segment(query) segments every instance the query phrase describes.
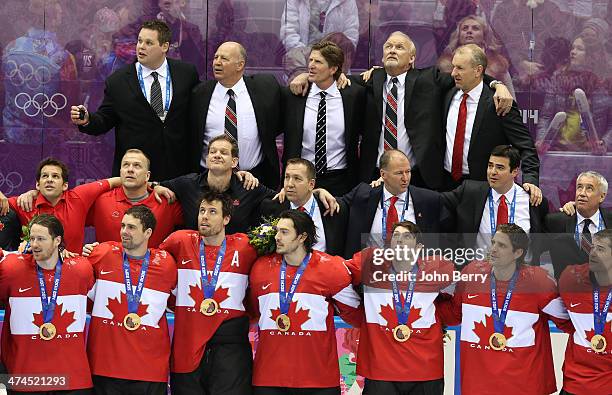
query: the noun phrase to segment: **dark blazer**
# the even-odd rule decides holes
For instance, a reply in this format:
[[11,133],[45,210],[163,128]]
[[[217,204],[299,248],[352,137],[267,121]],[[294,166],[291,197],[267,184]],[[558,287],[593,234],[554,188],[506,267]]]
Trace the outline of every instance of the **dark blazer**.
[[[358,147],[359,137],[363,128],[363,117],[365,101],[365,89],[357,84],[352,85],[339,90],[343,101],[345,131],[344,129],[344,137],[345,149],[347,157],[347,166],[353,186],[357,183],[358,171],[359,164],[358,159]],[[282,88],[284,135],[283,166],[285,166],[288,159],[301,157],[304,128],[304,117],[307,97],[299,95],[293,95],[288,88]]]
[[[490,187],[487,181],[465,180],[459,187],[452,191],[441,193],[443,203],[450,212],[453,219],[454,228],[451,230],[459,234],[463,234],[463,246],[473,246],[476,241],[476,236],[479,230],[480,224],[487,201]],[[530,234],[539,234],[544,232],[544,219],[548,211],[548,203],[545,197],[539,206],[529,206],[530,220]],[[533,255],[538,257],[541,249],[534,247]]]
[[[243,76],[244,81],[254,109],[258,131],[266,164],[271,172],[269,179],[263,180],[267,186],[273,189],[277,188],[280,180],[280,170],[275,139],[281,132],[280,110],[281,104],[281,91],[280,86],[274,76],[269,74],[258,74],[250,76]],[[203,146],[204,130],[210,101],[217,82],[213,80],[207,80],[197,85],[192,92],[190,120],[193,136],[192,144],[191,165],[195,172],[199,172]]]
[[[323,204],[319,198],[315,196],[320,212],[322,220],[326,242],[326,253],[340,256],[344,253],[345,243],[346,229],[348,221],[349,211],[345,203],[339,201],[340,207],[340,212],[330,216],[324,216],[323,213],[325,210]],[[286,199],[282,204],[275,200],[268,198],[261,203],[260,210],[262,216],[278,216],[284,211],[290,209],[290,203]]]
[[[443,173],[439,163],[443,163],[442,120],[442,105],[443,94],[454,86],[454,82],[448,73],[440,73],[436,66],[424,69],[412,69],[407,72],[405,83],[404,112],[404,122],[420,174],[429,188],[438,189],[443,186]],[[375,69],[368,83],[363,83],[361,76],[352,76],[351,80],[366,87],[365,128],[360,150],[361,156],[360,181],[369,182],[378,165],[377,161],[380,136],[383,124],[383,108],[385,100],[383,93],[387,75],[384,69]],[[433,162],[438,165],[432,167]]]
[[[383,193],[383,185],[373,188],[369,184],[360,183],[349,193],[338,199],[348,205],[350,212],[346,238],[345,257],[350,258],[353,254],[361,249],[361,235],[370,233],[373,221]],[[408,189],[414,208],[416,223],[423,233],[439,233],[441,229],[441,222],[446,219],[447,213],[442,205],[439,193],[410,185]]]
[[151,160],[151,180],[167,180],[190,172],[188,157],[184,153],[190,142],[187,127],[187,115],[191,91],[198,81],[198,73],[193,65],[168,58],[172,83],[172,99],[165,123],[160,120],[141,91],[135,65],[131,64],[116,71],[106,80],[104,100],[96,112],[89,114],[89,125],[78,127],[81,132],[91,135],[101,135],[115,127],[115,148],[112,175],[119,175],[120,162],[126,150],[133,148],[141,149]]
[[[556,277],[558,278],[568,265],[582,264],[588,262],[588,255],[576,245],[574,238],[577,221],[577,214],[569,216],[561,212],[547,214],[545,221],[545,225],[548,235],[546,246],[550,253]],[[612,210],[603,208],[600,208],[604,221],[605,229],[612,227]]]
[[[490,154],[495,146],[511,144],[520,151],[521,159],[521,166],[523,183],[527,182],[539,186],[539,158],[532,138],[527,128],[523,123],[515,101],[511,110],[507,115],[501,117],[496,114],[492,91],[484,86],[478,105],[473,126],[468,154],[468,163],[470,171],[470,179],[486,181],[486,172]],[[446,133],[446,124],[451,101],[458,89],[454,88],[447,93],[444,104],[444,137]],[[446,149],[446,136],[443,139],[444,153]]]

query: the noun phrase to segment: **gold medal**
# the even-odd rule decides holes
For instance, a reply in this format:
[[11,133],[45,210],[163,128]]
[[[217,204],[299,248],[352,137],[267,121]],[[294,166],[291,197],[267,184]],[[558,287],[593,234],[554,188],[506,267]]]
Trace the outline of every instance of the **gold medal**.
[[491,348],[497,351],[503,350],[506,346],[507,342],[506,336],[500,333],[496,332],[490,336],[489,340],[489,344]]
[[207,316],[211,316],[216,314],[218,312],[219,308],[217,301],[212,298],[207,298],[202,301],[200,307],[200,311],[203,315]]
[[49,322],[47,323],[43,323],[39,328],[39,334],[42,340],[48,341],[52,339],[56,336],[57,332],[55,325]]
[[399,342],[404,342],[408,340],[410,338],[412,331],[409,326],[408,326],[404,324],[400,324],[393,329],[393,335],[395,340]]
[[124,325],[125,328],[130,331],[134,331],[138,329],[140,327],[141,323],[141,318],[138,314],[134,313],[130,313],[125,316],[123,321]]
[[602,335],[597,334],[592,337],[590,341],[591,345],[591,349],[596,352],[601,352],[605,351],[607,346],[607,342],[606,338]]
[[289,330],[290,328],[291,323],[290,322],[290,318],[285,314],[280,314],[276,319],[276,323],[277,327],[281,332],[285,332]]

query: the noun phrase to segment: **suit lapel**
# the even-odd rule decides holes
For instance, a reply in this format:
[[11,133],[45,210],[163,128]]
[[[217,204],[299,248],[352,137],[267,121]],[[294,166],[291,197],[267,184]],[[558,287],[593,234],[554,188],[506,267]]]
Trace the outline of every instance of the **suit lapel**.
[[574,235],[577,222],[577,214],[575,214],[572,216],[566,221],[565,222],[565,232]]
[[412,95],[417,78],[417,74],[418,72],[414,69],[410,69],[407,73],[405,78],[404,95],[404,123],[408,124],[410,116],[409,111]]
[[472,149],[474,145],[475,141],[477,141],[477,136],[480,131],[480,126],[484,118],[487,108],[490,103],[492,96],[489,90],[484,86],[478,103],[471,134],[469,152],[473,152]]
[[351,139],[352,131],[350,114],[352,114],[352,109],[354,97],[351,93],[350,87],[346,87],[345,89],[341,89],[340,92],[342,98],[344,117],[344,137],[345,149],[348,149]]
[[[176,67],[173,67],[173,65],[171,61],[171,59],[167,59],[170,73],[171,83],[171,88],[173,93],[177,91],[179,75],[177,74]],[[175,107],[175,100],[171,100],[170,105],[167,116],[169,116]]]
[[478,189],[478,194],[474,197],[478,198],[477,204],[473,207],[475,207],[475,212],[473,213],[474,217],[474,224],[473,233],[478,233],[479,228],[483,215],[484,209],[487,204],[487,200],[489,195],[489,186],[487,182],[483,182]]
[[379,204],[381,199],[381,195],[383,194],[383,187],[382,185],[378,187],[370,190],[370,192],[367,207],[366,215],[365,219],[364,224],[369,229],[365,229],[365,233],[369,233]]
[[413,206],[415,219],[416,223],[422,230],[428,228],[426,223],[424,223],[424,216],[422,212],[425,205],[418,190],[414,187],[409,186],[407,190],[407,198],[412,200],[411,202]]
[[[330,220],[331,218],[328,216],[324,216],[324,207],[321,201],[316,197],[315,198],[321,216],[321,220],[323,225],[323,229],[326,240],[326,246],[328,251],[329,249],[328,245],[329,246],[330,241],[334,237],[332,229],[327,229],[329,228]],[[327,233],[330,232],[332,233]]]
[[252,84],[251,76],[243,76],[243,79],[250,97],[250,100],[253,106],[256,119],[256,124],[261,141],[265,141],[262,135],[263,131],[265,127],[264,123],[266,118],[264,109],[262,107],[263,103],[259,100],[255,89]]
[[[294,100],[295,98],[299,104],[297,107],[296,122],[297,122],[296,127],[297,132],[298,130],[297,142],[299,142],[299,146],[298,150],[295,154],[301,157],[302,148],[303,144],[304,126],[304,121],[305,109],[307,101],[308,96],[309,96],[312,85],[313,84],[309,84],[308,90],[306,96],[294,96]],[[295,147],[298,147],[297,143]]]
[[[383,69],[379,72],[374,72],[372,77],[373,91],[375,103],[377,103],[376,109],[378,113],[378,118],[382,119],[384,100],[383,93],[384,89],[383,88],[386,81],[386,73]],[[378,130],[377,133],[378,134],[382,131]]]

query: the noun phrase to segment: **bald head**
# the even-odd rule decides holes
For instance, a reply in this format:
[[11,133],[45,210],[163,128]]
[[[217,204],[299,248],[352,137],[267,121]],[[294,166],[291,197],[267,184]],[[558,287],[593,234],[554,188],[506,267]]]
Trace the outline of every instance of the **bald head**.
[[213,60],[213,71],[215,79],[225,87],[229,88],[235,85],[243,76],[247,58],[246,51],[240,43],[229,41],[220,45],[215,54]]

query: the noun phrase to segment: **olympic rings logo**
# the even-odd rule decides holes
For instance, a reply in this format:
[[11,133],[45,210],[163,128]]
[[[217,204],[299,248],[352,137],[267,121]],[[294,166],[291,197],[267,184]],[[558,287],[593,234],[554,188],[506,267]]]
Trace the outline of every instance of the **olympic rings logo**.
[[6,186],[5,194],[8,195],[12,194],[13,191],[21,186],[23,179],[20,173],[16,172],[9,172],[5,177],[3,173],[0,173],[0,188]]
[[23,111],[26,116],[31,117],[35,117],[42,113],[46,117],[50,118],[56,115],[61,110],[65,108],[67,104],[67,100],[66,96],[60,93],[55,93],[50,97],[43,93],[38,93],[31,97],[28,93],[21,92],[15,96],[14,101],[15,106]]
[[15,86],[19,87],[24,85],[33,90],[39,89],[44,84],[48,83],[52,80],[51,72],[47,66],[42,65],[35,68],[31,63],[22,63],[18,65],[14,60],[8,60],[4,66],[6,78]]

